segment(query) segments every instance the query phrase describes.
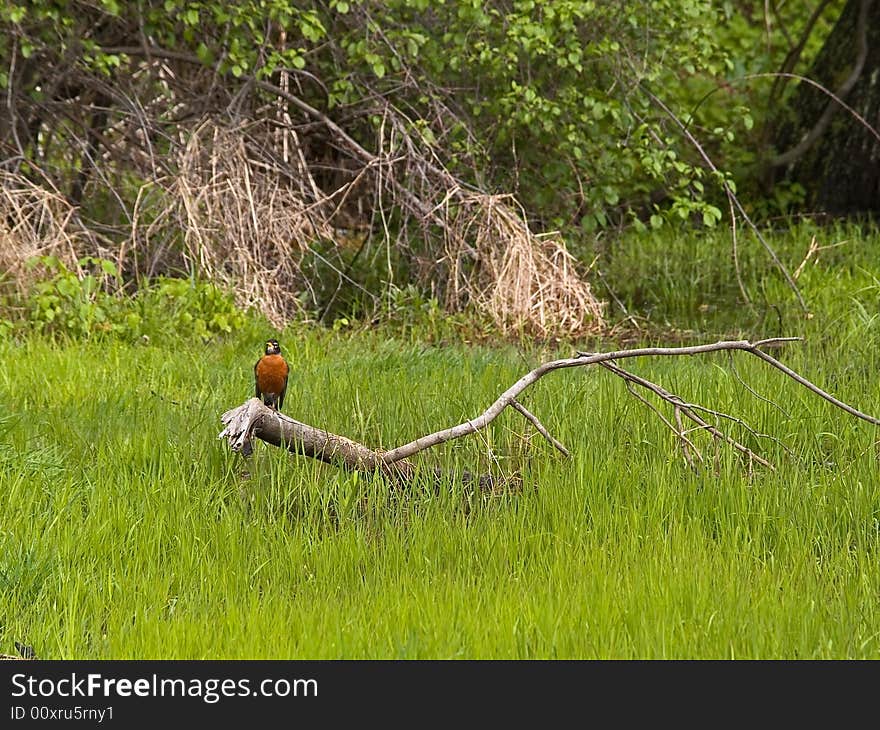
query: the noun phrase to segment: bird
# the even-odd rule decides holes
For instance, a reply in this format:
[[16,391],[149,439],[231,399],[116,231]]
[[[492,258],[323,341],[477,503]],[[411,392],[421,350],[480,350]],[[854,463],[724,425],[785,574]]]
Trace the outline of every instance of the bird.
[[289,366],[281,354],[281,349],[277,339],[266,340],[264,353],[256,363],[254,367],[255,385],[255,397],[262,398],[263,404],[279,412],[282,408],[287,387],[289,372]]

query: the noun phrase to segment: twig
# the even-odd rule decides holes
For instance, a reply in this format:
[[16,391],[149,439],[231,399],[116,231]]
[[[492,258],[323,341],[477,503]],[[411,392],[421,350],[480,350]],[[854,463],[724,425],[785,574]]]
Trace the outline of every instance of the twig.
[[539,433],[565,456],[570,458],[570,452],[558,440],[554,438],[542,424],[536,416],[535,416],[515,399],[511,401],[511,406],[520,413],[535,426]]
[[809,311],[797,285],[788,270],[747,213],[731,187],[698,140],[693,135],[675,113],[658,97],[649,90],[644,84],[639,84],[642,91],[658,106],[667,114],[694,148],[712,172],[718,176],[724,191],[729,201],[731,201],[769,255],[774,264],[783,275],[788,285],[795,295],[804,312]]
[[846,240],[833,244],[823,246],[819,246],[815,236],[812,236],[810,245],[804,258],[793,274],[793,278],[797,279],[804,269],[811,258],[816,254],[822,251],[838,247],[849,242],[850,241]]
[[780,75],[775,78],[768,97],[766,107],[768,109],[775,109],[782,92],[787,81],[781,74],[790,73],[794,70],[807,43],[815,25],[828,4],[831,0],[821,0],[816,7],[802,30],[798,43],[789,50],[780,69]]
[[683,454],[690,467],[696,471],[696,465],[690,452],[692,448],[697,455],[702,463],[703,460],[702,455],[693,445],[691,441],[687,439],[686,432],[683,425],[681,416],[682,412],[681,407],[677,406],[674,409],[674,415],[678,431],[677,432],[681,442],[681,446]]
[[598,277],[605,287],[612,299],[621,311],[626,319],[630,322],[637,331],[641,331],[641,328],[636,320],[629,312],[627,308],[619,298],[609,284],[600,269],[594,268],[595,271]]
[[866,421],[875,425],[880,425],[880,419],[872,416],[860,411],[831,395],[802,376],[789,368],[771,356],[756,349],[752,353],[772,365],[808,389],[849,414]]
[[789,419],[791,416],[787,411],[774,401],[760,394],[749,385],[744,380],[739,374],[736,367],[732,353],[728,353],[728,360],[732,371],[738,382],[756,398],[776,408]]
[[655,413],[660,420],[673,432],[680,441],[684,455],[690,466],[696,470],[696,466],[691,458],[687,447],[690,447],[702,463],[704,457],[686,435],[679,419],[678,428],[670,422],[666,416],[652,403],[634,389],[633,384],[630,380],[624,378],[624,384],[630,394]]
[[734,264],[736,280],[744,301],[752,312],[756,310],[746,290],[742,277],[739,260],[737,230],[736,212],[734,208],[733,200],[728,196],[728,202],[731,218],[732,250],[732,255]]
[[861,0],[856,28],[858,53],[855,63],[851,72],[832,96],[818,121],[800,141],[792,148],[774,157],[770,164],[776,167],[788,165],[798,160],[818,139],[825,131],[839,107],[839,102],[847,96],[857,82],[864,68],[868,54],[869,46],[867,39],[867,16],[872,0]]
[[747,447],[710,424],[698,415],[690,404],[686,403],[678,396],[668,391],[662,387],[646,379],[629,372],[612,363],[605,362],[601,365],[627,381],[637,384],[646,389],[651,391],[674,407],[679,427],[679,434],[683,439],[686,432],[681,425],[680,416],[683,415],[716,438],[724,441],[737,450],[771,470],[776,470],[770,462],[756,454]]

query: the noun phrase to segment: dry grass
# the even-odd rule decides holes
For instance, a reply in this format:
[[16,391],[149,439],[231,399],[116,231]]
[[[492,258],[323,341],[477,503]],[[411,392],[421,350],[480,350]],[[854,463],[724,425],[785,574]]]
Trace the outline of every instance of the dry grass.
[[224,129],[212,124],[204,124],[192,134],[179,159],[179,172],[170,189],[176,216],[183,228],[186,257],[195,271],[236,291],[240,304],[259,308],[274,325],[281,327],[301,309],[298,294],[310,284],[300,271],[303,257],[316,242],[333,240],[334,230],[327,214],[329,200],[316,185],[284,182],[270,165],[249,155],[244,130]]
[[76,270],[78,258],[96,252],[100,247],[95,237],[79,224],[75,208],[60,194],[32,182],[20,175],[0,170],[0,269],[7,284],[20,294],[26,292],[39,274],[39,269],[31,263],[36,257],[55,256],[70,268]]
[[[604,328],[603,305],[594,296],[588,282],[578,273],[575,260],[568,251],[563,240],[558,235],[538,236],[531,232],[521,211],[512,197],[471,194],[465,197],[451,229],[453,234],[447,242],[447,257],[454,273],[448,294],[450,306],[457,307],[465,296],[490,315],[499,327],[508,333],[523,332],[540,337],[593,334]],[[468,259],[474,260],[477,266],[468,266]]]
[[[333,190],[325,191],[314,181],[296,137],[285,139],[285,157],[301,164],[286,164],[283,182],[276,164],[278,158],[253,143],[254,128],[227,129],[205,123],[191,136],[179,162],[180,172],[170,191],[185,238],[186,254],[191,266],[199,273],[236,289],[242,304],[257,306],[279,327],[301,308],[300,293],[311,285],[301,269],[304,257],[316,243],[336,243],[346,200],[357,197],[352,191],[371,185],[392,198],[376,205],[397,206],[404,212],[397,231],[389,230],[384,209],[378,234],[382,246],[397,246],[414,256],[417,248],[423,281],[443,280],[443,298],[448,310],[457,311],[470,304],[489,315],[502,331],[540,337],[593,334],[604,329],[603,304],[597,300],[559,235],[534,235],[513,196],[495,196],[465,192],[449,177],[433,175],[451,186],[438,191],[423,177],[401,191],[402,183],[415,175],[410,164],[397,171],[393,166],[368,162]],[[426,188],[431,198],[442,198],[446,203],[429,208],[425,202]],[[444,232],[441,240],[435,234],[438,226]],[[414,196],[411,189],[421,189],[422,195]],[[410,243],[421,237],[419,247]],[[263,146],[270,136],[262,134]]]

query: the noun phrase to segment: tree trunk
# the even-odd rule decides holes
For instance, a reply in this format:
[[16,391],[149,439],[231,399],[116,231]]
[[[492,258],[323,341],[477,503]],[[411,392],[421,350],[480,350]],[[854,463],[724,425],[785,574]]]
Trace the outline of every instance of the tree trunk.
[[806,191],[805,203],[809,210],[840,216],[877,215],[880,211],[880,133],[867,128],[866,124],[880,131],[880,0],[848,0],[836,24],[826,40],[807,77],[838,97],[851,111],[815,85],[801,81],[787,105],[787,117],[779,124],[775,142],[778,154],[771,164],[790,181],[799,183]]

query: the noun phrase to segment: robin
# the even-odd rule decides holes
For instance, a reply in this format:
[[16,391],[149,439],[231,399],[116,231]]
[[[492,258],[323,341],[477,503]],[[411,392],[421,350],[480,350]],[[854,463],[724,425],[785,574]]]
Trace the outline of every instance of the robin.
[[262,398],[264,404],[275,410],[280,410],[283,405],[289,374],[289,367],[281,354],[280,346],[277,340],[271,339],[266,342],[265,353],[257,362],[254,367],[255,381],[255,397]]

